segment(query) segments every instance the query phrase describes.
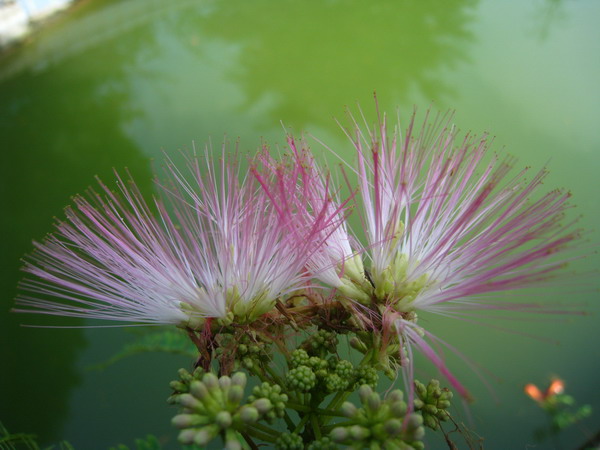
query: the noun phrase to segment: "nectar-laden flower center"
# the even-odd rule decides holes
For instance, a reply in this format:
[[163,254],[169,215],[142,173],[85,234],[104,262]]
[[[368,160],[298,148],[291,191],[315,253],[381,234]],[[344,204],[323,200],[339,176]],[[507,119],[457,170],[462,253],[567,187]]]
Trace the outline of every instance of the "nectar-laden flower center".
[[409,312],[414,310],[413,301],[418,295],[431,281],[427,273],[413,279],[409,279],[408,272],[409,264],[408,255],[398,252],[393,261],[385,270],[373,277],[375,286],[374,293],[377,302],[384,302],[392,305],[398,312]]

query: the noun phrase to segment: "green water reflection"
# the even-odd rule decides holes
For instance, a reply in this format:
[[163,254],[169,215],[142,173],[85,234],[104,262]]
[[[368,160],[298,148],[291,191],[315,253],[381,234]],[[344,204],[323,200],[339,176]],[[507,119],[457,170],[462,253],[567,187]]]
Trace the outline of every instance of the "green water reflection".
[[[110,182],[113,168],[129,168],[144,192],[151,193],[152,158],[161,158],[161,152],[221,141],[225,132],[232,141],[239,137],[242,149],[253,151],[263,138],[272,143],[283,143],[282,125],[312,132],[351,159],[350,149],[331,116],[343,118],[344,107],[359,101],[372,119],[372,92],[376,89],[383,108],[411,112],[412,105],[456,108],[460,128],[494,132],[497,146],[519,156],[522,165],[550,166],[548,189],[561,185],[572,189],[583,227],[591,231],[590,242],[598,242],[600,143],[596,123],[600,113],[600,62],[597,58],[600,36],[596,23],[600,6],[590,1],[539,0],[532,3],[482,1],[258,1],[81,1],[23,45],[0,58],[0,131],[4,155],[0,185],[3,233],[1,286],[6,300],[0,311],[0,355],[5,369],[1,371],[0,418],[11,430],[37,432],[45,443],[65,437],[79,448],[103,448],[153,432],[169,445],[174,446],[165,399],[168,381],[185,360],[159,355],[133,357],[99,373],[84,369],[118,351],[128,334],[121,329],[23,329],[19,324],[67,324],[64,320],[9,315],[19,277],[19,259],[31,249],[31,239],[42,239],[73,194],[83,192],[97,175]],[[480,364],[501,401],[497,404],[476,377],[456,360],[453,366],[467,378],[478,401],[471,407],[474,428],[486,439],[486,448],[520,448],[532,443],[531,430],[544,419],[520,391],[525,382],[543,383],[552,373],[565,377],[571,394],[594,405],[597,414],[584,425],[591,432],[600,415],[600,396],[594,386],[600,369],[596,318],[539,322],[498,321],[496,325],[550,338],[560,346],[484,327],[427,317],[433,330]],[[569,301],[585,304],[581,307],[597,313],[597,283],[590,276]],[[568,438],[572,448],[583,439],[584,430],[573,430]],[[599,266],[598,256],[594,255],[578,268],[593,270]],[[425,364],[423,377],[433,374]]]

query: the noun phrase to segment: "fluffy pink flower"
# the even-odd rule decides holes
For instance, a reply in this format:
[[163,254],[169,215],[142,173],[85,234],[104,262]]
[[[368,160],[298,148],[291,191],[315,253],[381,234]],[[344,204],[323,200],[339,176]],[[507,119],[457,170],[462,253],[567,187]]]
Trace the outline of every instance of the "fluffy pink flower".
[[[168,205],[159,200],[153,201],[157,211],[156,217],[132,181],[128,185],[118,178],[120,195],[101,184],[104,196],[91,191],[89,200],[76,196],[74,207],[66,209],[66,220],[58,223],[56,232],[41,243],[35,243],[36,250],[26,263],[24,270],[33,276],[22,282],[22,288],[32,293],[18,297],[19,311],[144,323],[169,323],[196,326],[206,317],[235,319],[239,322],[251,321],[272,309],[277,298],[297,288],[308,280],[303,269],[320,235],[320,228],[330,225],[322,219],[292,233],[287,232],[294,219],[288,205],[273,205],[270,198],[254,177],[239,177],[235,159],[222,158],[214,165],[207,153],[202,157],[189,157],[187,171],[180,171],[169,160],[170,183],[162,186]],[[274,187],[273,192],[287,188],[282,185]]]
[[[289,135],[287,141],[290,153],[280,160],[274,158],[266,151],[259,156],[263,164],[263,172],[271,175],[271,183],[262,182],[265,189],[272,196],[273,204],[288,206],[288,210],[293,211],[290,232],[294,233],[308,229],[313,229],[318,233],[317,242],[305,267],[314,278],[343,291],[349,284],[344,281],[344,273],[363,274],[362,262],[353,249],[345,220],[347,213],[347,205],[350,199],[340,201],[337,194],[331,188],[329,175],[325,175],[319,167],[304,140],[296,140]],[[263,176],[257,171],[256,176],[261,180]],[[352,294],[361,294],[355,289]],[[360,267],[355,267],[357,262]]]
[[460,140],[447,115],[430,118],[429,113],[420,129],[416,128],[414,115],[403,135],[399,127],[390,132],[385,117],[376,129],[365,131],[354,121],[354,133],[349,135],[356,149],[358,161],[355,171],[359,187],[358,201],[366,237],[365,256],[370,262],[366,274],[370,283],[370,301],[359,300],[394,319],[380,321],[395,327],[405,347],[401,351],[410,361],[410,346],[418,347],[464,396],[468,393],[450,372],[442,359],[427,341],[440,341],[418,325],[417,312],[424,311],[448,315],[471,309],[531,310],[535,305],[503,302],[486,294],[534,286],[544,282],[565,263],[565,258],[556,258],[555,254],[569,248],[579,234],[570,223],[563,223],[569,194],[556,190],[535,198],[545,175],[544,169],[529,180],[525,178],[526,170],[511,175],[512,160],[488,154],[487,136],[478,138],[468,135]]

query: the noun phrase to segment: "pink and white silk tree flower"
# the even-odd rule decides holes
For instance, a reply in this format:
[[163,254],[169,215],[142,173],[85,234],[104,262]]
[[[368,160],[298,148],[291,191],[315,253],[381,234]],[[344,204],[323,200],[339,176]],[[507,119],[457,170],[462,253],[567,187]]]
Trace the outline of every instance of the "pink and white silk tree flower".
[[417,312],[424,311],[450,316],[466,310],[532,310],[534,305],[503,302],[488,294],[538,285],[549,280],[556,270],[564,266],[565,260],[556,254],[572,248],[572,243],[580,236],[571,223],[562,223],[570,194],[557,190],[535,198],[546,173],[544,169],[527,181],[526,170],[511,175],[512,160],[489,154],[486,136],[478,138],[468,135],[460,140],[448,116],[439,115],[432,120],[428,114],[419,131],[415,126],[414,114],[404,135],[398,127],[389,133],[385,115],[377,129],[364,131],[353,118],[354,132],[348,134],[357,152],[358,203],[365,232],[365,277],[369,280],[368,301],[356,297],[356,311],[364,318],[375,312],[380,316],[375,322],[381,327],[394,328],[400,339],[400,361],[406,362],[405,373],[412,372],[411,345],[421,350],[461,394],[467,396],[467,391],[450,372],[430,342],[442,342],[417,324]]
[[[324,221],[328,224],[318,229],[318,242],[305,267],[312,277],[343,292],[348,296],[353,298],[362,297],[367,298],[364,292],[356,288],[352,280],[365,278],[361,257],[353,249],[345,220],[348,212],[347,207],[350,198],[340,201],[338,192],[332,192],[329,175],[319,168],[304,139],[296,140],[290,135],[287,139],[289,151],[282,160],[277,160],[269,152],[263,152],[260,157],[266,172],[271,174],[274,184],[270,187],[263,183],[268,192],[276,191],[280,199],[273,197],[273,204],[288,204],[294,201],[291,233],[310,228]],[[287,189],[273,189],[273,186],[287,186]]]
[[154,199],[155,216],[132,180],[125,183],[118,177],[119,195],[101,183],[103,195],[91,191],[89,200],[80,196],[75,198],[75,206],[66,209],[66,220],[57,223],[55,232],[40,243],[35,243],[36,250],[26,261],[24,271],[32,275],[21,284],[28,293],[17,298],[18,311],[143,323],[174,324],[193,327],[200,326],[204,318],[235,318],[238,323],[250,322],[273,308],[277,298],[306,283],[308,275],[303,269],[319,237],[320,228],[330,226],[323,219],[293,234],[288,232],[291,214],[286,205],[272,206],[270,198],[254,176],[245,176],[240,180],[235,157],[223,157],[214,165],[206,151],[204,157],[188,157],[186,171],[179,170],[168,160],[170,183],[162,185],[167,202]]

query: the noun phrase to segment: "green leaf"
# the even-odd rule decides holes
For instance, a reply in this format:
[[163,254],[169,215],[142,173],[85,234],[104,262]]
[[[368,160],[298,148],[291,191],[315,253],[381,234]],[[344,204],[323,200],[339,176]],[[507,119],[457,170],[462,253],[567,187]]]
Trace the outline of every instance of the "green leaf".
[[102,370],[124,358],[141,353],[154,352],[162,352],[187,356],[194,358],[198,356],[198,351],[187,335],[182,330],[175,329],[162,330],[138,335],[134,341],[125,345],[121,351],[106,361],[92,366],[91,365],[90,369]]

